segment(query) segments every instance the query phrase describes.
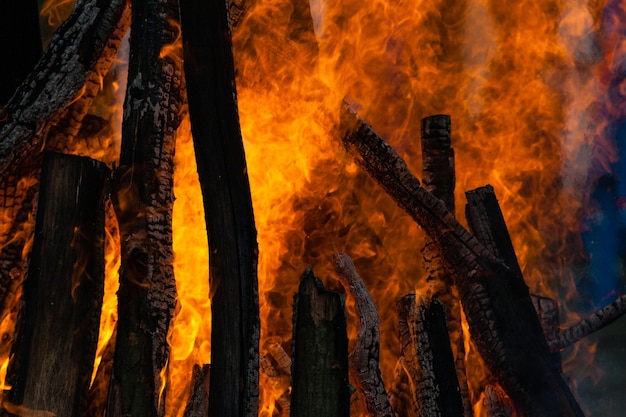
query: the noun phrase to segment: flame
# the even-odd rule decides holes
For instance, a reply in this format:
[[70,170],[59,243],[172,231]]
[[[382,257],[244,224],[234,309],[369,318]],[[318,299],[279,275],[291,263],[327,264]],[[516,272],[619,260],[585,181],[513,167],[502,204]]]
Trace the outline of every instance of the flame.
[[[289,0],[256,1],[247,3],[243,18],[233,30],[240,115],[258,234],[262,357],[260,417],[288,414],[289,374],[281,364],[290,350],[292,296],[297,291],[300,275],[310,265],[329,288],[342,291],[329,261],[333,251],[349,252],[378,305],[381,321],[381,357],[383,377],[390,388],[399,352],[394,307],[399,296],[425,288],[419,251],[424,234],[345,154],[336,135],[341,102],[345,99],[402,155],[419,178],[421,169],[419,135],[421,118],[438,112],[452,115],[456,168],[457,218],[463,219],[463,192],[490,183],[495,187],[523,272],[532,292],[564,301],[561,306],[564,325],[574,322],[584,310],[604,301],[618,290],[612,281],[604,294],[595,269],[601,240],[595,233],[607,218],[619,223],[626,200],[625,174],[619,164],[626,91],[624,76],[626,44],[622,34],[626,6],[616,0],[597,1],[565,0],[498,2],[494,0],[374,1],[312,2]],[[207,363],[210,357],[210,313],[206,232],[188,119],[178,131],[175,174],[174,241],[178,307],[167,338],[172,351],[164,376],[167,415],[182,416],[193,365]],[[72,152],[89,155],[113,165],[119,153],[119,129],[126,74],[125,51],[103,83],[104,90],[91,109],[111,126],[97,133],[99,146],[72,144]],[[115,326],[119,236],[112,222],[107,237],[107,277],[96,368]],[[592,365],[594,346],[586,342],[568,352],[564,367],[571,379],[601,381],[601,372]],[[469,340],[465,322],[467,368],[477,415],[482,406],[482,390],[489,379]],[[42,9],[51,25],[58,25],[74,1],[47,0]],[[160,55],[180,59],[180,44],[163,47]],[[347,304],[351,341],[356,334],[354,304]],[[614,217],[608,217],[603,194],[613,206]],[[582,374],[582,368],[593,369],[590,377]],[[364,415],[356,404],[353,415]],[[2,211],[2,219],[10,219],[11,213]]]

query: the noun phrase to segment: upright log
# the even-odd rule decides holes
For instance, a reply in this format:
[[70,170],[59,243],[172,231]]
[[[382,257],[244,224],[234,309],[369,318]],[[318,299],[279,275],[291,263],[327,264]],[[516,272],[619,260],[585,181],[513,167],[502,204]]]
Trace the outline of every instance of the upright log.
[[290,408],[292,417],[312,417],[327,416],[345,417],[350,415],[350,394],[348,378],[348,345],[345,310],[345,297],[341,294],[325,290],[321,281],[315,277],[310,268],[302,276],[298,293],[294,298],[294,305],[292,351],[293,360],[291,404]]
[[180,0],[186,78],[192,130],[200,183],[203,197],[209,245],[210,287],[212,305],[211,370],[209,414],[224,417],[252,417],[258,415],[259,351],[260,326],[259,319],[257,270],[258,250],[250,190],[237,106],[233,55],[226,4],[222,1]]
[[173,269],[172,234],[171,212],[173,203],[173,164],[175,135],[181,121],[183,101],[182,83],[183,77],[180,56],[167,55],[165,46],[173,43],[177,36],[178,4],[177,0],[138,0],[132,2],[129,72],[122,127],[122,142],[119,168],[115,171],[112,197],[120,229],[121,245],[121,257],[116,348],[113,373],[107,407],[107,416],[155,417],[164,414],[164,405],[160,374],[169,357],[169,347],[166,340],[170,320],[173,315],[176,301],[176,288]]
[[200,365],[195,364],[192,372],[191,389],[190,396],[184,411],[184,417],[204,417],[208,415],[209,399],[209,392],[210,372],[211,368],[209,364]]
[[[377,135],[371,127],[352,112],[344,110],[341,120],[341,130],[344,147],[354,155],[356,160],[437,243],[446,262],[454,272],[459,293],[472,336],[481,355],[492,373],[511,397],[516,407],[523,415],[531,417],[583,417],[582,412],[561,374],[552,368],[549,350],[526,288],[498,286],[498,281],[516,279],[510,277],[514,272],[488,250],[453,218],[443,203],[424,189],[395,151]],[[530,304],[530,314],[528,309],[511,308],[517,298],[526,298]]]
[[[446,310],[447,327],[451,337],[453,354],[466,417],[472,417],[473,409],[466,377],[464,339],[461,321],[461,309],[457,290],[454,284],[453,275],[445,264],[444,260],[438,249],[435,241],[427,235],[422,251],[430,294],[442,302]],[[454,151],[451,145],[451,120],[449,115],[434,115],[422,119],[421,135],[424,188],[444,203],[448,211],[454,216],[455,210],[455,200],[454,196],[455,180],[455,168]]]
[[12,387],[8,400],[18,408],[33,410],[45,410],[55,415],[81,417],[86,409],[86,400],[90,382],[98,337],[100,313],[104,288],[104,187],[109,171],[103,164],[88,158],[49,153],[45,155],[35,231],[35,238],[27,276],[24,283],[23,320],[19,322],[9,373],[9,382]]
[[447,328],[447,323],[444,306],[440,301],[426,297],[410,294],[401,298],[397,305],[397,311],[399,319],[399,337],[402,347],[402,352],[406,362],[407,371],[411,378],[414,398],[418,417],[464,417],[464,409]]

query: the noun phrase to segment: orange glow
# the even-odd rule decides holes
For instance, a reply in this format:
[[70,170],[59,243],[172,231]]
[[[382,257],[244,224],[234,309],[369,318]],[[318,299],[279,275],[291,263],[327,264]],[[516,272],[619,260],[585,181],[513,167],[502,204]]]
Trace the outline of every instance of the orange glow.
[[[416,224],[345,154],[337,134],[341,104],[344,99],[404,157],[415,174],[421,178],[420,119],[436,113],[451,114],[456,164],[456,218],[464,219],[464,192],[489,183],[494,187],[531,292],[560,300],[563,326],[573,323],[581,315],[580,270],[587,260],[582,233],[593,226],[597,212],[589,191],[603,175],[611,172],[619,158],[615,137],[619,122],[626,118],[626,84],[622,76],[626,46],[620,27],[626,6],[614,1],[557,0],[504,2],[493,0],[312,1],[313,20],[292,21],[295,0],[247,1],[245,14],[233,32],[239,108],[259,244],[259,290],[261,314],[261,417],[286,415],[290,389],[288,355],[291,347],[292,304],[302,272],[310,265],[329,289],[343,291],[334,274],[331,257],[336,250],[350,254],[378,306],[381,322],[381,366],[387,388],[391,387],[400,350],[396,334],[396,302],[404,293],[426,291],[420,251],[425,236]],[[211,307],[208,296],[208,251],[203,209],[188,118],[184,120],[177,137],[173,218],[175,262],[178,302],[168,339],[172,351],[162,378],[167,416],[183,416],[193,365],[210,362]],[[90,145],[76,141],[70,152],[93,157],[113,166],[118,157],[128,49],[123,49],[91,111],[110,123]],[[119,263],[119,236],[112,210],[108,210],[106,287],[94,375],[117,321],[117,286]],[[596,345],[585,341],[569,352],[563,366],[570,379],[600,381],[602,372],[592,365]],[[491,380],[467,336],[468,329],[464,322],[467,370],[477,417],[483,414],[483,388]],[[41,11],[52,27],[60,23],[74,2],[69,0],[46,0]],[[0,323],[1,335],[11,335],[16,312],[13,306]],[[0,379],[3,383],[10,343],[0,340]],[[348,299],[347,311],[351,344],[356,333],[354,304]],[[160,55],[181,60],[180,42],[163,48]],[[5,235],[12,213],[0,210],[0,235]],[[32,235],[32,225],[25,224],[23,234],[10,239]],[[352,416],[365,415],[356,400]],[[20,187],[32,186],[36,180],[24,179]]]

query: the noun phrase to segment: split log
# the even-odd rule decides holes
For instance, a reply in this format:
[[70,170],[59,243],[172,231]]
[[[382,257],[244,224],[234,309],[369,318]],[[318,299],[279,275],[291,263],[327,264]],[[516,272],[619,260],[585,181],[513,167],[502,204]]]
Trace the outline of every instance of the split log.
[[184,411],[183,417],[204,417],[208,415],[209,403],[209,388],[211,366],[208,364],[201,366],[197,364],[193,367],[192,375],[190,396]]
[[43,51],[40,32],[38,2],[37,0],[24,0],[20,1],[4,1],[0,6],[0,44],[4,46],[3,51],[3,63],[0,67],[0,109],[4,106],[13,94],[18,86],[26,77],[39,59]]
[[438,416],[455,417],[464,417],[464,408],[455,367],[454,359],[448,332],[444,306],[440,301],[413,294],[409,294],[401,298],[396,306],[399,319],[399,337],[402,348],[402,353],[405,359],[407,371],[412,381],[414,400],[418,417],[434,417]]
[[227,417],[252,417],[258,415],[259,377],[259,346],[260,332],[257,271],[258,249],[251,196],[237,106],[233,55],[225,1],[180,0],[182,25],[184,60],[192,131],[200,184],[203,197],[209,247],[210,285],[212,311],[210,415]]
[[44,410],[58,415],[79,417],[84,414],[98,337],[100,312],[104,288],[104,187],[109,171],[104,164],[84,157],[47,153],[44,158],[41,187],[32,255],[24,285],[23,306],[8,376],[9,383],[12,387],[8,397],[10,402],[16,406],[32,410]]
[[164,405],[160,374],[169,357],[169,347],[166,340],[170,321],[175,309],[176,293],[173,265],[171,209],[173,204],[173,164],[175,136],[182,117],[183,98],[182,81],[183,77],[180,57],[161,53],[177,39],[178,4],[176,0],[138,0],[133,2],[130,45],[129,76],[123,115],[120,166],[114,173],[112,197],[119,225],[121,244],[121,257],[116,348],[113,373],[107,407],[107,416],[153,417],[164,414]]
[[[459,386],[463,400],[463,405],[466,417],[471,417],[473,413],[472,405],[466,376],[464,339],[461,321],[461,309],[457,290],[454,284],[453,274],[449,271],[433,239],[427,236],[422,252],[430,295],[442,302],[446,309],[447,325],[450,337],[453,341],[452,346]],[[443,201],[448,211],[453,215],[455,211],[455,200],[454,196],[455,180],[455,170],[454,151],[451,145],[451,120],[449,115],[434,115],[422,119],[421,134],[424,188],[434,196]]]
[[350,416],[350,393],[348,377],[348,343],[345,310],[345,295],[325,290],[321,281],[315,277],[310,268],[303,273],[298,292],[294,298],[292,349],[293,361],[291,402],[290,407],[292,417]]
[[[436,242],[447,264],[454,272],[460,297],[473,339],[488,368],[511,397],[517,409],[525,416],[538,417],[582,417],[582,412],[561,374],[552,368],[548,346],[525,286],[510,286],[503,288],[498,282],[504,280],[516,281],[514,273],[456,221],[446,209],[444,203],[426,191],[408,169],[405,162],[365,122],[352,112],[343,111],[341,121],[341,134],[345,148],[355,156],[357,161]],[[518,308],[513,300],[527,299],[531,310]]]
[[32,153],[38,152],[50,127],[57,123],[62,113],[81,96],[88,80],[99,84],[99,80],[93,77],[94,72],[101,74],[101,66],[113,59],[122,34],[119,30],[127,5],[127,0],[79,0],[68,18],[55,33],[48,48],[31,73],[20,86],[3,110],[0,119],[0,178],[13,166],[18,166]]
[[377,308],[362,279],[358,274],[352,260],[347,254],[335,253],[333,257],[335,269],[343,285],[347,287],[356,304],[356,310],[359,320],[356,344],[353,350],[349,355],[350,372],[360,391],[367,410],[372,417],[394,417],[379,366],[380,360],[379,356],[380,344],[380,323]]

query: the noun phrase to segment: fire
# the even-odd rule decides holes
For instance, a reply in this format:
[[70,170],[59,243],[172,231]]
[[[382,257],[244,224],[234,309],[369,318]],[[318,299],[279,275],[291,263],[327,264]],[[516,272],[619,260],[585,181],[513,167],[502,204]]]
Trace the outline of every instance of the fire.
[[[277,365],[290,350],[292,301],[301,275],[309,265],[329,288],[343,291],[332,269],[331,254],[339,250],[351,254],[378,306],[381,319],[381,366],[388,389],[392,385],[399,352],[396,330],[395,302],[406,293],[425,288],[419,250],[423,243],[423,232],[344,154],[337,136],[339,109],[344,98],[404,157],[419,178],[421,169],[419,134],[421,117],[443,112],[452,115],[456,168],[457,218],[463,219],[464,191],[490,183],[496,190],[523,271],[531,291],[561,301],[564,322],[571,323],[588,307],[616,293],[600,293],[601,286],[584,287],[592,272],[579,272],[598,243],[592,232],[601,225],[602,206],[593,190],[604,176],[613,176],[614,209],[623,212],[626,190],[619,161],[626,89],[624,77],[623,3],[612,0],[585,3],[578,0],[506,3],[488,0],[395,2],[313,1],[308,11],[305,1],[251,1],[233,33],[241,123],[258,234],[261,323],[261,355]],[[211,307],[208,298],[208,247],[188,119],[179,130],[176,153],[174,227],[175,272],[179,301],[168,339],[173,351],[164,374],[167,416],[182,416],[193,366],[210,360]],[[119,152],[119,128],[124,91],[125,69],[123,54],[104,84],[104,90],[92,110],[111,122],[99,141],[109,154],[90,149],[73,150],[113,164]],[[107,280],[96,368],[115,327],[119,236],[113,222],[107,237]],[[261,371],[261,416],[284,415],[289,388],[287,366],[275,375]],[[480,416],[484,386],[489,378],[465,342],[472,397]],[[564,370],[577,379],[582,357],[592,358],[593,345],[569,351]],[[49,0],[41,10],[56,27],[73,1]],[[354,305],[347,303],[351,339],[356,335]],[[180,54],[179,45],[161,51],[170,56]]]

